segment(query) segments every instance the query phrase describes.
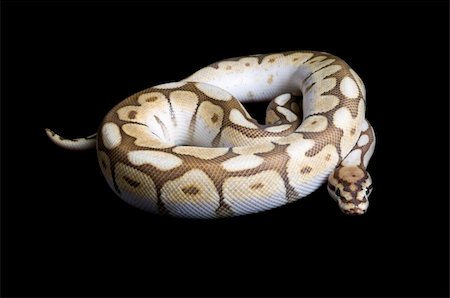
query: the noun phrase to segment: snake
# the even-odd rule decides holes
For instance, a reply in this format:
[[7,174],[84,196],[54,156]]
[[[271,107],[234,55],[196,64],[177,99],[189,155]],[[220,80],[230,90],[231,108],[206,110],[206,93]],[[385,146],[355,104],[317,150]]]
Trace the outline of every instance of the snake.
[[[304,198],[326,182],[328,191],[343,213],[351,215],[365,214],[369,205],[368,198],[372,191],[372,178],[366,169],[375,149],[375,132],[366,118],[366,89],[359,75],[343,60],[329,53],[314,51],[292,51],[279,53],[250,55],[227,59],[212,64],[179,81],[166,82],[131,95],[112,108],[103,119],[96,134],[81,138],[65,138],[46,128],[46,133],[53,142],[66,149],[79,150],[96,148],[100,168],[110,188],[122,199],[133,206],[151,213],[176,217],[205,219],[238,216],[266,211]],[[255,120],[242,104],[250,102],[267,105],[264,125]]]

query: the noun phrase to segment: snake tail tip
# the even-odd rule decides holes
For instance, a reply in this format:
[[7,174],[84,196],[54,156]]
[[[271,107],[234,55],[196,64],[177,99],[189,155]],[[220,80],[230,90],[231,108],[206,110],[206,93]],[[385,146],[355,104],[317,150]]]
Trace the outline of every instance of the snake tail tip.
[[95,148],[96,141],[95,134],[91,136],[85,138],[69,139],[63,137],[59,135],[52,130],[48,128],[45,128],[45,131],[50,140],[55,144],[63,148],[71,150],[85,150]]

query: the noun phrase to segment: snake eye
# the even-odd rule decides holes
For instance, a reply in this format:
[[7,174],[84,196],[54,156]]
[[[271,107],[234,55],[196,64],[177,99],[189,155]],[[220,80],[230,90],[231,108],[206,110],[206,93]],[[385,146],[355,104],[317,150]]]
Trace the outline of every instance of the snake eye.
[[340,189],[338,188],[336,188],[335,192],[336,196],[340,197]]

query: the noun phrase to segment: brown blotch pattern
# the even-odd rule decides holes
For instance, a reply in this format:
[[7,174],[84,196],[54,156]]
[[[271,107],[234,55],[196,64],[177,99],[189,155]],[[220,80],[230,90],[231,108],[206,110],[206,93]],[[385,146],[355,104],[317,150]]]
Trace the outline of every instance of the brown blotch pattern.
[[265,186],[261,183],[258,183],[250,185],[250,188],[254,190],[259,189],[264,187]]
[[137,112],[135,111],[130,111],[128,114],[128,118],[131,119],[135,119],[137,114]]
[[132,179],[131,178],[127,176],[123,176],[124,181],[131,186],[135,188],[139,187],[141,183]]
[[308,166],[304,167],[299,171],[303,174],[307,174],[311,172],[312,170],[312,168]]
[[186,187],[183,187],[182,190],[185,194],[192,195],[196,195],[200,192],[199,188],[198,188],[194,186],[190,186]]

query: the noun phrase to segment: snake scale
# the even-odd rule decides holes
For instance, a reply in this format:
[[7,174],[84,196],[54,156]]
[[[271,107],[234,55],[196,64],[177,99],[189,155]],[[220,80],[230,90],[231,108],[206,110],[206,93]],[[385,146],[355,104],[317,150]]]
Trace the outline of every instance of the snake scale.
[[[374,130],[365,118],[366,92],[362,79],[341,59],[328,53],[309,51],[294,51],[274,54],[254,55],[223,60],[201,69],[184,80],[155,86],[132,95],[115,106],[104,118],[96,134],[86,138],[66,139],[47,129],[47,134],[53,142],[65,148],[78,150],[96,147],[100,167],[109,185],[116,194],[131,205],[153,213],[192,218],[212,218],[242,215],[271,209],[307,196],[328,179],[327,189],[345,214],[364,214],[369,206],[368,197],[372,190],[372,180],[366,168],[375,148]],[[265,124],[260,124],[250,116],[241,103],[270,101],[267,108]]]

